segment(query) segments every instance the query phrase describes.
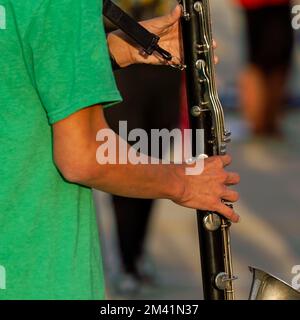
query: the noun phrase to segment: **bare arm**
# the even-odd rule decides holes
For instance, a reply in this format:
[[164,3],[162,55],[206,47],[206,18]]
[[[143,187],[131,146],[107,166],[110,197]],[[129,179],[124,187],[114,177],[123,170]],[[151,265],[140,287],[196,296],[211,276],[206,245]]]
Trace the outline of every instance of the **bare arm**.
[[122,196],[142,198],[167,198],[185,207],[217,211],[234,221],[238,222],[238,216],[229,208],[223,204],[221,200],[225,199],[233,202],[238,200],[238,193],[230,189],[226,186],[238,183],[239,179],[238,174],[225,172],[224,167],[232,161],[229,156],[208,159],[203,173],[198,176],[189,176],[185,174],[186,165],[153,165],[112,164],[99,165],[96,160],[96,152],[99,144],[96,140],[97,132],[101,129],[108,128],[101,106],[94,106],[82,110],[53,125],[54,143],[54,160],[64,177],[71,182],[76,183]]

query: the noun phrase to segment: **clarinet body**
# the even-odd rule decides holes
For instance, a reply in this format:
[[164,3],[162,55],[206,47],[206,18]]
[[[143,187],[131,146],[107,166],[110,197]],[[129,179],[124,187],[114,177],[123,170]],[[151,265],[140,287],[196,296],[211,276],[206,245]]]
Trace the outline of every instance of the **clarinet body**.
[[[218,96],[215,79],[213,43],[209,0],[180,0],[179,3],[183,6],[182,28],[182,32],[185,57],[187,88],[188,105],[190,120],[190,126],[193,131],[197,129],[202,129],[204,133],[204,151],[207,156],[226,155],[226,146],[230,139],[230,133],[225,130],[225,125],[223,109]],[[234,300],[233,280],[237,279],[233,275],[232,260],[230,240],[230,229],[231,223],[226,219],[222,218],[219,214],[212,212],[197,211],[197,215],[202,273],[202,277],[204,296],[206,300]],[[196,157],[196,140],[193,136],[192,143],[193,156]]]

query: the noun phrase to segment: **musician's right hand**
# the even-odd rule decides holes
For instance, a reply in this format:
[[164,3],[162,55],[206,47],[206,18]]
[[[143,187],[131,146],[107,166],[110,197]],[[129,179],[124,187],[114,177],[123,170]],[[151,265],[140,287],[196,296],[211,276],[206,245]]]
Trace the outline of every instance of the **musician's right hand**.
[[231,157],[227,155],[225,156],[221,156],[211,157],[205,160],[204,170],[198,175],[186,175],[183,165],[179,167],[176,173],[182,181],[182,188],[180,192],[173,201],[182,206],[195,209],[217,212],[224,216],[236,224],[240,219],[239,215],[235,213],[233,209],[226,205],[224,202],[236,202],[239,198],[239,193],[229,188],[229,186],[237,185],[240,181],[240,177],[237,173],[225,171],[225,167],[231,163]]

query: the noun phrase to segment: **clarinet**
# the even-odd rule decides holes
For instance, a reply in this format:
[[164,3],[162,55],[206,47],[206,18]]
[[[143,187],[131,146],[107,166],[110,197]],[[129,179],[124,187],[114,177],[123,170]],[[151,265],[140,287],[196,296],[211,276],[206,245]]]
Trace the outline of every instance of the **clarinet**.
[[[204,153],[208,156],[225,155],[227,144],[230,140],[231,133],[225,129],[225,125],[223,109],[218,96],[215,79],[213,41],[209,0],[178,0],[183,8],[183,16],[181,21],[186,70],[188,106],[190,121],[190,126],[193,132],[198,129],[202,129],[204,136]],[[209,300],[234,300],[234,293],[233,282],[236,278],[233,274],[232,257],[230,241],[230,221],[213,212],[208,212],[197,210],[197,216],[200,250],[204,299]],[[193,133],[192,144],[193,156],[197,157],[196,151],[197,149],[196,140]]]

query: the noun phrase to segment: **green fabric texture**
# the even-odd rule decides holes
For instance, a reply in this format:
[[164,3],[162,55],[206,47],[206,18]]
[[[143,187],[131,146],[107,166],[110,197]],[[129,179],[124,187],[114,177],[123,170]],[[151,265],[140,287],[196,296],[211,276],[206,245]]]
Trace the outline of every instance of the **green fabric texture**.
[[66,182],[58,171],[53,161],[51,124],[63,119],[85,107],[96,104],[108,105],[121,100],[116,86],[109,59],[102,19],[102,0],[37,0],[33,1],[15,0],[0,0],[0,197],[0,272],[0,299],[104,299],[104,280],[96,219],[91,189]]

